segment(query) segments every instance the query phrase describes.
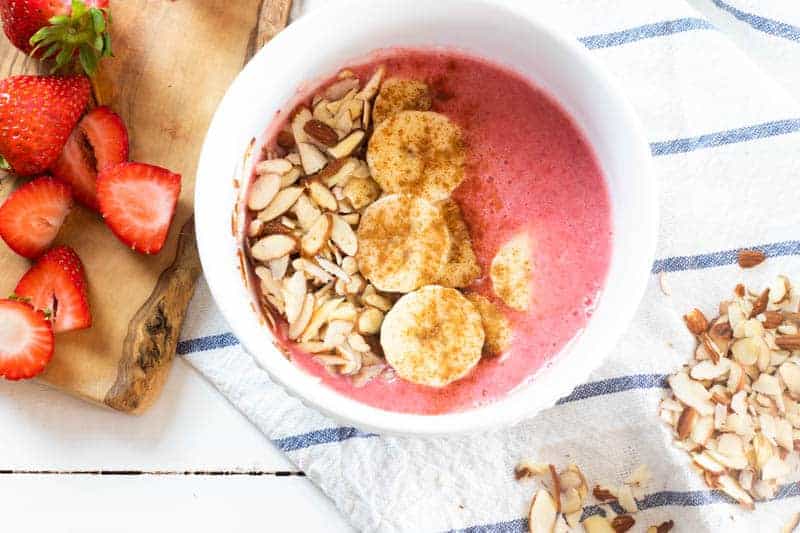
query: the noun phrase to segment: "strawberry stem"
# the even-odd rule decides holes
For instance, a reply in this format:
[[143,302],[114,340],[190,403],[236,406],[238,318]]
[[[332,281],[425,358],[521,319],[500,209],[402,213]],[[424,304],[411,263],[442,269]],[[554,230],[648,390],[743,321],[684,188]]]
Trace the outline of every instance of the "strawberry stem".
[[82,70],[91,77],[96,73],[99,62],[102,58],[112,56],[111,41],[108,30],[111,22],[111,16],[108,10],[94,7],[88,8],[82,0],[73,0],[70,14],[54,16],[49,21],[50,25],[41,28],[30,38],[30,43],[33,47],[32,55],[42,52],[41,58],[45,60],[55,58],[52,72],[75,70]]

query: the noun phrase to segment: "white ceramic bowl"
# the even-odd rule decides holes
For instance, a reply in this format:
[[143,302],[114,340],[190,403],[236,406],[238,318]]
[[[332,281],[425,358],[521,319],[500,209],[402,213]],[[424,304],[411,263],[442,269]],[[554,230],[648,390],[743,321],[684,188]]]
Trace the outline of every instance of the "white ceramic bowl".
[[[215,300],[242,345],[270,375],[291,394],[340,421],[374,432],[398,434],[451,434],[511,425],[548,407],[579,384],[603,361],[627,326],[643,294],[654,255],[658,206],[649,148],[633,110],[611,78],[576,40],[525,16],[484,0],[438,0],[421,3],[417,0],[361,0],[348,7],[339,1],[303,17],[274,39],[252,59],[229,88],[212,121],[202,151],[196,185],[196,230],[205,275]],[[233,181],[249,174],[251,163],[241,161],[252,139],[260,138],[277,112],[289,102],[303,83],[337,72],[339,67],[376,49],[395,46],[432,46],[454,47],[512,68],[548,91],[572,115],[593,146],[608,182],[612,204],[614,238],[611,264],[606,284],[596,309],[585,330],[530,382],[491,404],[456,413],[427,416],[389,412],[354,401],[322,385],[286,359],[274,346],[271,334],[254,311],[253,298],[243,283],[237,255],[238,243],[231,230],[231,217],[238,195]],[[359,13],[354,18],[342,13]]]

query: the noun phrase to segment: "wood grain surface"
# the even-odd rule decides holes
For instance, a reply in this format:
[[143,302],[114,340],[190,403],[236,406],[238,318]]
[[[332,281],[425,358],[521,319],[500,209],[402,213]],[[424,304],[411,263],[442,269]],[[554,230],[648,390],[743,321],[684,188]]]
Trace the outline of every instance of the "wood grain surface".
[[[117,111],[127,124],[131,140],[131,159],[163,166],[183,175],[182,193],[167,245],[158,256],[143,256],[129,250],[110,233],[97,214],[78,206],[72,211],[56,242],[74,247],[83,260],[89,282],[93,327],[87,330],[57,335],[55,356],[40,379],[67,392],[125,412],[140,413],[155,401],[169,373],[184,315],[200,272],[192,216],[196,164],[206,130],[220,98],[251,54],[285,25],[291,5],[290,0],[204,0],[200,1],[112,0],[114,57],[104,62],[95,87],[97,99]],[[9,294],[30,264],[0,243],[0,294]],[[40,71],[41,67],[3,40],[0,44],[0,72],[3,76]],[[0,182],[0,200],[4,199],[21,180],[9,175]]]

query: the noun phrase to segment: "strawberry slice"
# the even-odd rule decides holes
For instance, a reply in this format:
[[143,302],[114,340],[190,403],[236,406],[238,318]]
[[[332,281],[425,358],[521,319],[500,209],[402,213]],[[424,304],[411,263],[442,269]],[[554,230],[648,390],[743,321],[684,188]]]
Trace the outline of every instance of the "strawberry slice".
[[0,300],[0,375],[9,380],[16,380],[30,378],[35,376],[42,372],[52,357],[54,349],[54,336],[51,324],[43,312],[36,310],[26,303],[14,300]]
[[0,236],[12,250],[25,257],[33,259],[46,250],[57,236],[58,232],[73,204],[70,186],[51,177],[44,176],[31,181],[14,191],[0,208]]
[[97,195],[100,211],[112,232],[124,243],[136,251],[146,254],[156,254],[161,250],[166,240],[181,189],[181,176],[159,167],[134,162],[120,164],[99,173],[97,181]]
[[93,109],[85,116],[71,134],[59,158],[52,168],[53,174],[71,185],[76,199],[91,209],[97,210],[96,189],[97,173],[127,160],[129,149],[128,132],[122,119],[108,107],[102,106]]
[[54,331],[58,333],[90,327],[92,322],[87,295],[87,286],[82,263],[77,254],[69,247],[59,246],[48,251],[37,262],[20,280],[15,290],[15,294],[21,297],[30,299],[31,304],[34,308],[51,312],[54,323]]

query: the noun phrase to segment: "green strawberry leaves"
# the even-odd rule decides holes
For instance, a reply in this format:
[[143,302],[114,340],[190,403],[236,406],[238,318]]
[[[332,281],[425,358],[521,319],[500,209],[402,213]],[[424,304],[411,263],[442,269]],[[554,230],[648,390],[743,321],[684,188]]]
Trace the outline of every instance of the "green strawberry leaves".
[[72,0],[71,14],[52,17],[49,21],[50,25],[40,28],[30,39],[30,43],[34,48],[32,55],[43,49],[42,59],[53,59],[54,65],[51,72],[63,72],[73,70],[82,70],[91,77],[96,73],[101,58],[112,56],[111,40],[108,30],[111,23],[111,16],[108,10],[94,7],[88,8],[82,0]]

